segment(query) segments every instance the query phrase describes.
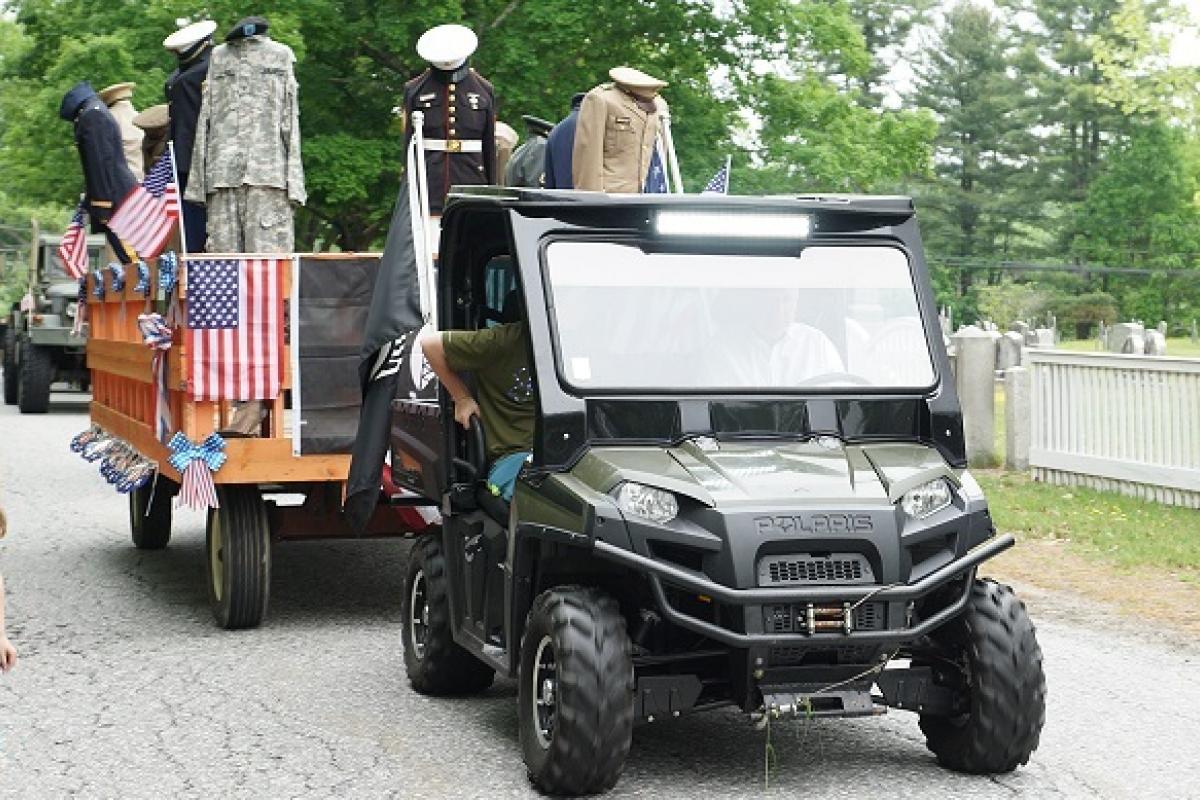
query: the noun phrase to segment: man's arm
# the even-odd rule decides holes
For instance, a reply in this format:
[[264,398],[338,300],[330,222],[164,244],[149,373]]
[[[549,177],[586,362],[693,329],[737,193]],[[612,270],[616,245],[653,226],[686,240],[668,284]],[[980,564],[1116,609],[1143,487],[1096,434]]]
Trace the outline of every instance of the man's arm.
[[465,428],[469,429],[471,416],[480,416],[479,407],[465,384],[455,371],[450,367],[445,354],[441,331],[428,331],[420,337],[419,342],[426,359],[441,383],[446,389],[454,401],[455,419]]

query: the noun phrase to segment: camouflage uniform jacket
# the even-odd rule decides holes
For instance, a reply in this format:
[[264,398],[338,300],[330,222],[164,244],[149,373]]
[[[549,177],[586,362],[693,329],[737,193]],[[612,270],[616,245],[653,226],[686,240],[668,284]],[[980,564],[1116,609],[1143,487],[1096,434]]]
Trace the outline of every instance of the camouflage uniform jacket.
[[300,144],[298,89],[293,70],[295,58],[290,47],[259,35],[220,45],[213,50],[203,93],[185,199],[202,203],[217,190],[251,186],[286,189],[290,201],[302,205],[306,200]]

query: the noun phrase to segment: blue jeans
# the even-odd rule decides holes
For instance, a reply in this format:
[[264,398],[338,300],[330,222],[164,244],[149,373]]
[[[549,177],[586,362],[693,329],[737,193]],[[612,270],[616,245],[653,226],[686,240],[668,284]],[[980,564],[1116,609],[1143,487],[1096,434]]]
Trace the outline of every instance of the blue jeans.
[[520,451],[502,456],[495,461],[489,471],[487,481],[488,489],[495,495],[501,497],[506,501],[511,501],[515,488],[515,484],[521,469],[531,458],[531,453],[527,451]]

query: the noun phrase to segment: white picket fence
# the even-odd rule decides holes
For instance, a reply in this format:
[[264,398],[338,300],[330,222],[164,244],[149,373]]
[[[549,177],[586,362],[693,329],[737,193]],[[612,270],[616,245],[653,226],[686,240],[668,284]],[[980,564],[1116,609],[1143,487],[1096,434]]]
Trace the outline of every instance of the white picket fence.
[[1200,508],[1200,360],[1044,350],[1028,350],[1026,363],[1031,373],[1031,425],[1030,464],[1035,478],[1053,483],[1114,490],[1165,503]]

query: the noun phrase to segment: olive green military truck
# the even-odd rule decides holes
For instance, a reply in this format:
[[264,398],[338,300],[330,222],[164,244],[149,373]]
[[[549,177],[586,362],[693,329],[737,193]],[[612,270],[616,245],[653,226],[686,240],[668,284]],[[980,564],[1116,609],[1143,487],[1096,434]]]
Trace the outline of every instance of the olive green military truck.
[[[51,385],[62,381],[76,388],[86,389],[89,377],[86,367],[86,337],[74,332],[75,316],[78,312],[78,282],[69,275],[57,252],[62,236],[39,234],[35,231],[25,303],[15,303],[9,311],[3,346],[3,390],[5,403],[18,406],[22,413],[45,413],[49,408]],[[91,268],[99,264],[104,243],[103,236],[92,236],[87,239]]]

